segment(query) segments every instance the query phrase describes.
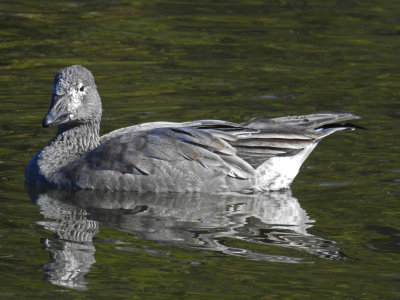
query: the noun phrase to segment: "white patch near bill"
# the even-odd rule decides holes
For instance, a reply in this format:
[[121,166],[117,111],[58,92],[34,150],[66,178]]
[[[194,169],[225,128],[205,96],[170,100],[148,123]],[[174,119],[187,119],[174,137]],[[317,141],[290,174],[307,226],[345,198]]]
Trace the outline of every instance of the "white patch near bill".
[[70,103],[69,108],[71,111],[79,108],[82,102],[83,97],[86,93],[86,89],[83,90],[85,91],[80,91],[80,87],[84,86],[83,85],[83,84],[80,80],[76,88],[71,88],[69,92],[70,96]]

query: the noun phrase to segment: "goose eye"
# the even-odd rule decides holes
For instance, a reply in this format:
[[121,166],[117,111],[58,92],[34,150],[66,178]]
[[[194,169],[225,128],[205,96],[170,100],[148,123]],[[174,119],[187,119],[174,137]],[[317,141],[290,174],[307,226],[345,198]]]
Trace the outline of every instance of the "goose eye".
[[84,86],[81,86],[79,90],[82,92],[84,91]]

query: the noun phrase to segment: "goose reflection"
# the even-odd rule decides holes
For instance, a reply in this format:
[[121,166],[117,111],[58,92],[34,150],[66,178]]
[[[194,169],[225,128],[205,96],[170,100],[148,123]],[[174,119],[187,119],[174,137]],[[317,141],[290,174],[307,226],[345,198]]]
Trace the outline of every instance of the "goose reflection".
[[[94,235],[99,232],[98,222],[105,226],[132,233],[141,238],[157,241],[170,246],[178,246],[216,251],[235,256],[240,256],[248,259],[292,263],[305,262],[302,258],[296,257],[258,253],[248,249],[229,246],[229,239],[238,239],[246,242],[290,248],[309,253],[321,258],[337,260],[344,256],[334,242],[306,233],[313,222],[290,191],[253,195],[236,194],[218,195],[192,194],[141,194],[130,192],[115,192],[40,190],[31,187],[27,190],[32,202],[39,206],[42,214],[47,219],[36,222],[54,234],[54,238],[41,240],[45,249],[50,252],[51,262],[44,266],[45,278],[49,283],[79,289],[86,289],[85,276],[95,262],[95,248],[92,241]],[[132,250],[132,248],[116,246],[117,249]]]

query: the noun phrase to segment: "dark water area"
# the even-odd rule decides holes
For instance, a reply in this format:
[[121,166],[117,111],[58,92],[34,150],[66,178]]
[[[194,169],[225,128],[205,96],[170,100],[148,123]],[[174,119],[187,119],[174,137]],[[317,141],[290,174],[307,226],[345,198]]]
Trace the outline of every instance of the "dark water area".
[[[137,299],[400,299],[400,119],[400,2],[394,1],[283,1],[66,1],[16,1],[0,4],[0,297],[4,299],[19,298],[61,299],[90,298]],[[336,133],[322,142],[305,163],[290,191],[256,195],[199,195],[37,191],[24,188],[24,170],[31,157],[55,135],[55,129],[42,129],[41,122],[51,98],[53,77],[60,68],[73,64],[83,64],[93,72],[103,103],[102,133],[142,122],[217,119],[241,122],[260,115],[271,117],[336,110],[350,111],[361,116],[355,123],[368,129]]]

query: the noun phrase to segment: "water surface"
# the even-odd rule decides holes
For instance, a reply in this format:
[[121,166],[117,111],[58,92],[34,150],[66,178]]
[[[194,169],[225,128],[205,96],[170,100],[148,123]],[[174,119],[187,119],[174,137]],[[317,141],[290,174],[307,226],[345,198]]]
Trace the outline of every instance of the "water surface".
[[[0,214],[0,295],[4,298],[52,298],[103,297],[139,299],[189,298],[194,299],[271,299],[338,298],[395,299],[400,297],[399,281],[400,277],[399,130],[400,93],[399,58],[400,3],[394,1],[314,1],[205,1],[197,3],[186,1],[87,1],[55,3],[50,1],[0,3],[0,199],[2,207]],[[332,110],[347,110],[363,117],[356,123],[369,129],[335,134],[322,142],[308,160],[294,183],[291,191],[262,195],[157,195],[78,193],[25,190],[23,180],[26,163],[55,134],[55,129],[41,129],[40,123],[47,109],[51,94],[53,76],[61,68],[78,62],[93,71],[103,102],[102,132],[133,124],[160,120],[173,121],[213,118],[240,122],[259,115],[272,117]]]

